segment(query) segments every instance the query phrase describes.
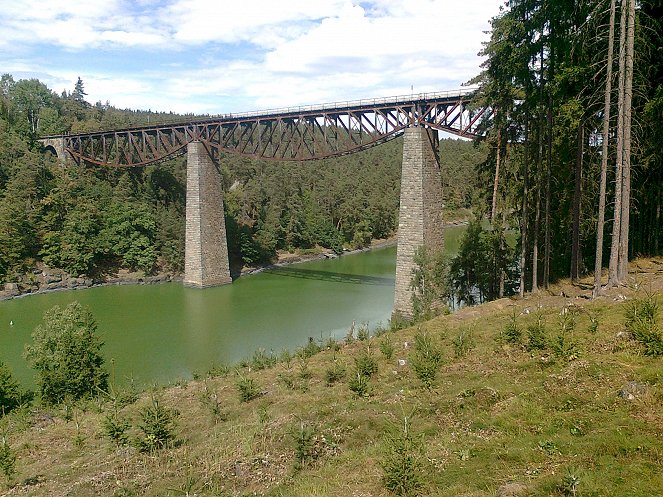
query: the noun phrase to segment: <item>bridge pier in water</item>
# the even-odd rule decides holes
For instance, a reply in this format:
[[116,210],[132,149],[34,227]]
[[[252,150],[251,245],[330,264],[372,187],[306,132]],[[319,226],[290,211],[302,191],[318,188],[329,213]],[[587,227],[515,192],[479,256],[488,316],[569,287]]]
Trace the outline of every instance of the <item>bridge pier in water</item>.
[[416,266],[414,258],[418,249],[423,246],[429,254],[443,250],[442,197],[441,175],[439,161],[439,140],[437,131],[429,128],[421,127],[410,127],[405,130],[404,136],[397,249],[395,292],[393,313],[409,319],[413,317],[413,307],[412,298],[414,291],[410,286],[413,271]]
[[189,287],[202,288],[231,283],[224,214],[222,185],[220,169],[203,143],[194,140],[187,145],[187,180],[186,203],[185,266],[183,284]]

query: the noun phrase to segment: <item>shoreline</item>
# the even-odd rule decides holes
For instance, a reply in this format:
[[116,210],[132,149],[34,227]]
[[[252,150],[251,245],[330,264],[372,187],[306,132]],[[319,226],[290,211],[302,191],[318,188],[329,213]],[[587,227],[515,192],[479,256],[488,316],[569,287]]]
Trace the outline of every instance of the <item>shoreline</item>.
[[[184,275],[180,273],[164,272],[149,276],[143,274],[122,269],[115,275],[104,281],[95,282],[92,278],[73,277],[59,269],[51,269],[42,265],[30,273],[35,281],[30,288],[21,290],[18,282],[6,283],[0,293],[0,302],[35,295],[64,291],[69,291],[116,285],[149,285],[182,281]],[[385,239],[372,240],[369,246],[351,250],[345,250],[339,255],[328,249],[323,249],[320,253],[310,254],[283,253],[276,256],[280,259],[270,264],[253,267],[242,267],[238,277],[255,274],[271,269],[296,264],[326,259],[332,259],[397,245],[397,234]],[[454,221],[443,225],[443,229],[467,225],[468,221]]]
[[[56,292],[80,290],[99,287],[129,285],[150,285],[182,281],[183,277],[182,273],[174,273],[166,272],[148,276],[121,270],[114,276],[105,281],[96,282],[90,278],[78,278],[69,276],[61,270],[54,270],[55,276],[47,273],[43,270],[38,270],[45,282],[36,289],[19,290],[19,283],[6,283],[4,289],[0,291],[0,302],[31,296]],[[274,268],[287,266],[307,262],[326,259],[331,259],[396,245],[397,240],[395,236],[387,239],[373,241],[370,246],[357,249],[344,251],[339,255],[330,250],[325,250],[320,253],[299,255],[295,253],[284,254],[284,258],[276,262],[255,267],[243,267],[239,276],[255,274]]]

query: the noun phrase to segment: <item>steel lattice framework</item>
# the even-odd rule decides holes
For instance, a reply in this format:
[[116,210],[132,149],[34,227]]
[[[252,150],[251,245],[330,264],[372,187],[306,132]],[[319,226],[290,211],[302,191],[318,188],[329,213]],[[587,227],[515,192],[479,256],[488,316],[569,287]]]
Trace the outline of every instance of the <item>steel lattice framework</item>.
[[63,147],[76,161],[102,165],[127,167],[142,166],[163,161],[185,153],[188,142],[203,141],[210,151],[237,154],[259,159],[296,161],[311,160],[344,155],[365,149],[397,137],[408,127],[423,126],[465,137],[476,137],[481,123],[493,114],[489,108],[470,108],[469,103],[474,90],[462,90],[450,92],[422,94],[263,111],[221,116],[210,119],[99,132],[47,137],[43,139],[63,139]]

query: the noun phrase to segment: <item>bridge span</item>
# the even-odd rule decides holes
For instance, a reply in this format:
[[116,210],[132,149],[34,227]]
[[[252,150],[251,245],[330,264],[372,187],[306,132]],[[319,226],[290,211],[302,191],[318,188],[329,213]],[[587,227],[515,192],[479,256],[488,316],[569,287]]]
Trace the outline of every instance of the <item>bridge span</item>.
[[222,153],[236,154],[263,160],[292,161],[313,160],[350,154],[375,146],[402,135],[404,139],[400,202],[394,311],[410,318],[413,311],[410,283],[417,249],[423,246],[430,252],[443,248],[441,180],[438,151],[438,130],[470,139],[479,136],[482,123],[491,117],[491,110],[483,107],[471,107],[470,102],[474,90],[465,90],[419,94],[232,114],[182,122],[78,134],[70,134],[42,137],[39,142],[63,159],[106,167],[135,167],[158,163],[187,153],[186,235],[184,284],[195,288],[231,283],[228,258],[219,162]]

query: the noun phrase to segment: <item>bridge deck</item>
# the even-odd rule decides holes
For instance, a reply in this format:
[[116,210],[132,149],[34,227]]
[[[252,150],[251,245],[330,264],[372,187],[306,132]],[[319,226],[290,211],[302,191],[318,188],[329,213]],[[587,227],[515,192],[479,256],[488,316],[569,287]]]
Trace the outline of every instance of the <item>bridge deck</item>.
[[76,160],[100,165],[121,166],[140,166],[165,160],[183,153],[188,142],[201,141],[213,150],[263,159],[286,160],[308,160],[349,154],[392,139],[408,127],[423,126],[467,137],[477,137],[477,127],[482,120],[490,117],[490,111],[484,108],[470,109],[468,105],[476,90],[469,89],[347,101],[228,114],[206,118],[104,131],[42,137],[42,142],[49,145],[55,140],[62,140],[61,148]]

